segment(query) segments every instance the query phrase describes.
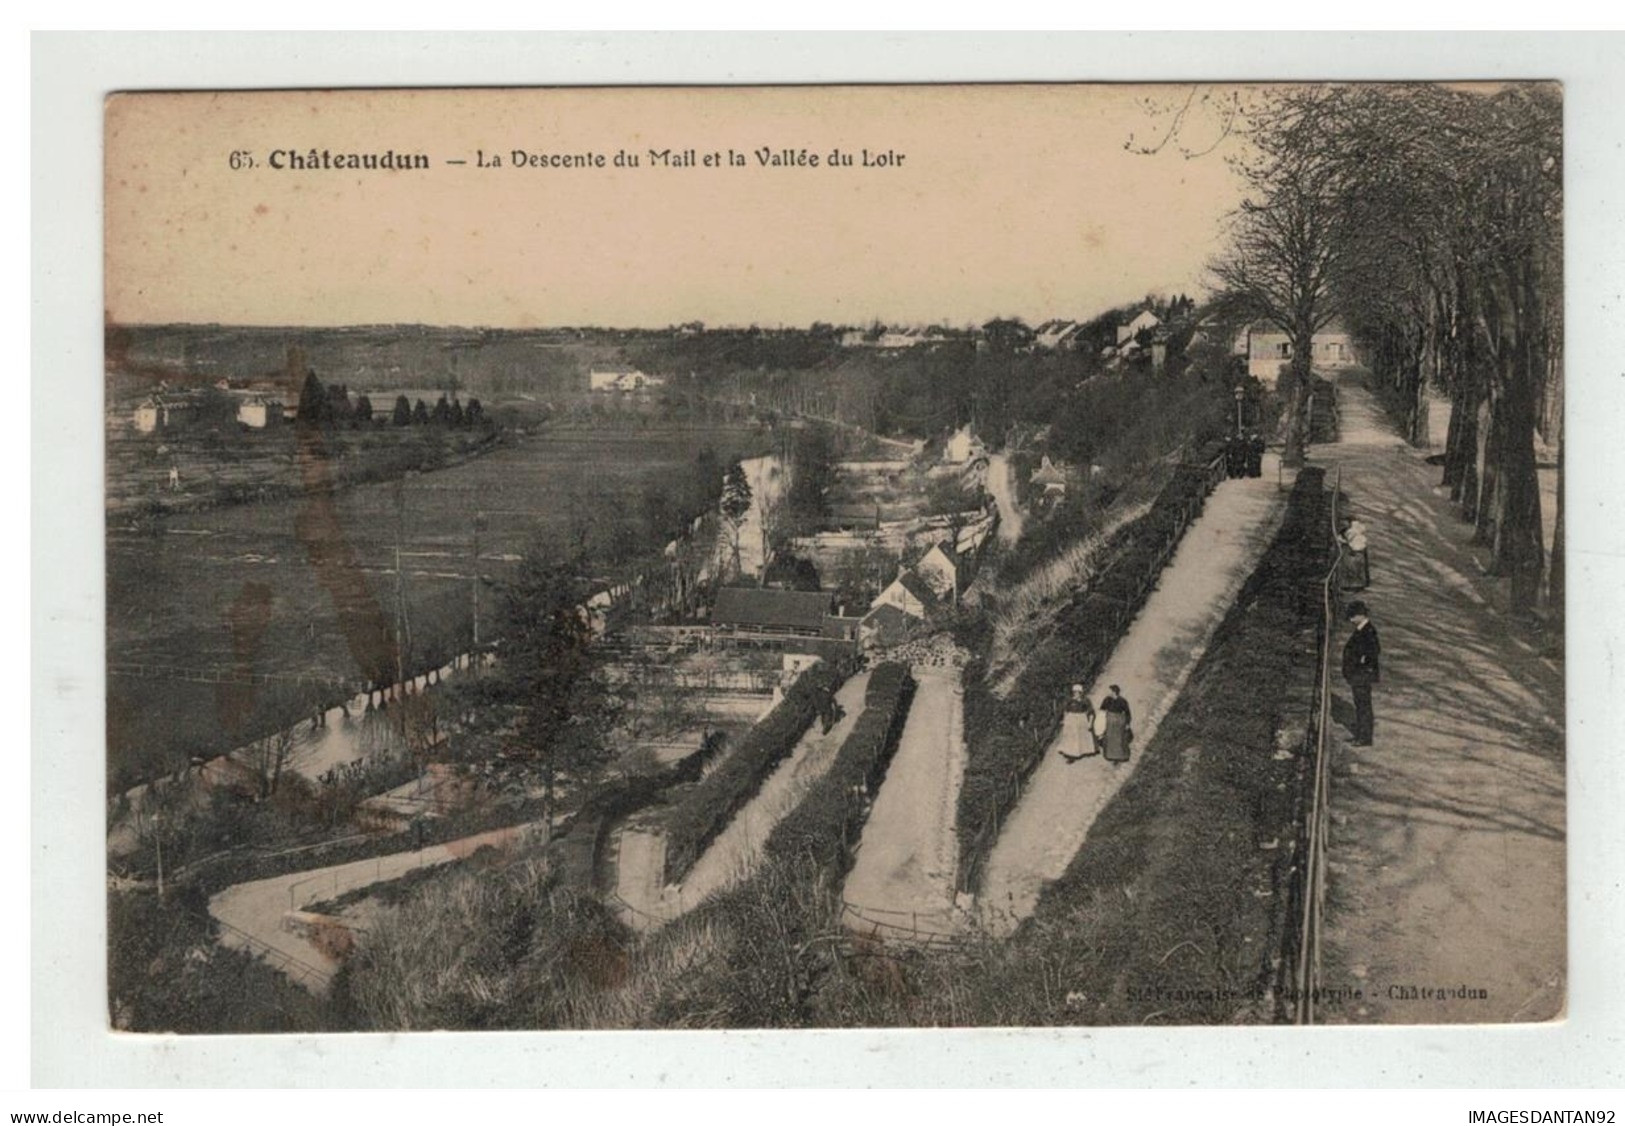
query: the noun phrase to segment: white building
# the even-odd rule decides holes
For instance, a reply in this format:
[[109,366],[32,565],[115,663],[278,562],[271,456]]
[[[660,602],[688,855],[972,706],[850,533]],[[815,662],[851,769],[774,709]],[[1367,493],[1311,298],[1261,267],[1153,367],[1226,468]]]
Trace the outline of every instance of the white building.
[[251,429],[261,429],[281,423],[284,418],[284,407],[280,401],[267,399],[257,395],[246,398],[238,405],[237,416],[239,423]]
[[140,433],[149,433],[176,428],[191,420],[196,413],[196,404],[188,399],[164,395],[153,395],[139,404],[132,416],[133,427]]
[[951,600],[956,596],[960,575],[960,559],[949,543],[941,542],[932,546],[915,564],[913,570],[931,589],[940,599]]
[[1162,322],[1151,310],[1144,310],[1128,322],[1118,327],[1117,332],[1117,344],[1122,345],[1133,340],[1141,331],[1157,327]]
[[611,393],[616,392],[634,392],[665,385],[665,377],[648,375],[635,369],[610,369],[602,370],[594,369],[589,372],[589,390],[593,392]]
[[944,452],[944,460],[951,464],[964,464],[985,455],[985,448],[972,432],[970,426],[966,425],[957,430],[947,441]]
[[[1238,340],[1236,352],[1247,357],[1248,373],[1271,388],[1277,384],[1282,367],[1292,360],[1292,346],[1288,335],[1272,325],[1259,324],[1247,327]],[[1339,323],[1334,321],[1313,336],[1311,363],[1318,369],[1345,366],[1357,362],[1352,335]]]

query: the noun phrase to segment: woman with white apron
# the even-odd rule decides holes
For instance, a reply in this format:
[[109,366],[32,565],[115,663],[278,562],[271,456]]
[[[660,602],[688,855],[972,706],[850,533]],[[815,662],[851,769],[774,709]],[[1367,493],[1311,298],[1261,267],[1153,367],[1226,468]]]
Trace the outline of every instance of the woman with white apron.
[[1064,711],[1060,742],[1060,755],[1071,763],[1098,753],[1100,748],[1094,730],[1097,715],[1091,703],[1085,695],[1082,684],[1073,684]]

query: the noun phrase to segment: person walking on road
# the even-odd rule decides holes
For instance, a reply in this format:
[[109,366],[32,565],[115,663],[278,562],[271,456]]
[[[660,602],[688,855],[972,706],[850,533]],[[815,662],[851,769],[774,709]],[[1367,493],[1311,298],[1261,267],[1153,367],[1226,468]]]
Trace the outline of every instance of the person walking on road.
[[1344,589],[1361,590],[1370,585],[1370,567],[1367,535],[1365,525],[1355,517],[1346,521],[1342,535],[1344,546]]
[[1128,701],[1122,697],[1120,685],[1110,685],[1110,695],[1103,700],[1100,709],[1105,716],[1106,723],[1103,741],[1103,752],[1106,760],[1118,765],[1129,760],[1130,752],[1132,713]]
[[1253,432],[1247,439],[1245,456],[1246,470],[1246,476],[1250,478],[1260,478],[1262,474],[1262,461],[1266,446],[1264,440],[1260,434]]
[[1083,684],[1073,684],[1065,708],[1060,755],[1070,763],[1100,753],[1099,742],[1094,733],[1096,714],[1094,707],[1085,694]]
[[1380,681],[1380,645],[1376,629],[1371,623],[1368,608],[1364,601],[1354,600],[1347,607],[1347,616],[1355,628],[1343,648],[1342,672],[1352,691],[1355,705],[1353,746],[1371,746],[1374,738],[1374,720],[1371,687]]

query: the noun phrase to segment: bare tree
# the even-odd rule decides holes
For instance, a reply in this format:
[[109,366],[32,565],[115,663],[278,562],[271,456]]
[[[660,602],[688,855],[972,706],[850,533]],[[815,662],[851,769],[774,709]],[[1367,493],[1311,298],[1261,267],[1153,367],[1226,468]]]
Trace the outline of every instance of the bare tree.
[[254,777],[257,800],[267,800],[276,793],[282,776],[292,757],[295,740],[294,728],[287,728],[251,743],[247,749],[246,762]]
[[1285,402],[1285,463],[1302,464],[1305,406],[1312,378],[1313,336],[1339,314],[1339,300],[1330,283],[1338,255],[1334,234],[1338,211],[1322,144],[1330,96],[1323,88],[1309,87],[1284,90],[1251,121],[1249,133],[1257,154],[1252,159],[1234,162],[1248,183],[1248,194],[1234,217],[1230,249],[1209,266],[1227,305],[1250,320],[1267,322],[1286,334],[1290,343],[1290,361],[1279,389]]

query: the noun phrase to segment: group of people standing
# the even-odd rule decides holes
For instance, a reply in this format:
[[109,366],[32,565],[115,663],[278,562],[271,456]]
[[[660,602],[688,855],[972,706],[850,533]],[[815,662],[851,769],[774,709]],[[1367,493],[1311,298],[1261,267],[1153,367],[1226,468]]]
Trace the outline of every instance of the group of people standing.
[[1238,431],[1227,442],[1225,456],[1227,475],[1231,478],[1249,477],[1257,478],[1262,476],[1262,461],[1266,446],[1263,436],[1256,432],[1245,434]]
[[1074,684],[1065,708],[1060,753],[1069,763],[1100,754],[1108,761],[1119,765],[1129,760],[1132,737],[1132,711],[1119,686],[1111,684],[1108,696],[1102,700],[1098,711],[1084,693],[1083,684]]

